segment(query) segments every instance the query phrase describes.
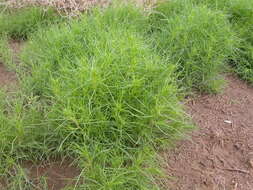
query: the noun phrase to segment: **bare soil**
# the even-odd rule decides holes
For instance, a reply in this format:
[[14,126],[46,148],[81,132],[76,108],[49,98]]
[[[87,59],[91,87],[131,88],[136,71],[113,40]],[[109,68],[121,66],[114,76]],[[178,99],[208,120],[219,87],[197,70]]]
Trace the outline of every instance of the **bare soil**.
[[[11,71],[8,70],[3,63],[0,62],[0,88],[3,87],[1,88],[13,89],[13,87],[17,86],[17,77],[15,72]],[[21,50],[23,46],[24,42],[15,40],[10,40],[9,43],[9,47],[5,47],[7,48],[11,48],[13,56],[13,63],[18,64],[19,62],[18,55]]]
[[14,72],[12,72],[8,71],[2,63],[0,63],[0,87],[9,87],[12,83],[16,82],[16,76]]
[[72,165],[70,161],[62,161],[58,160],[60,161],[54,161],[56,162],[51,161],[47,163],[37,165],[30,162],[25,163],[23,166],[26,170],[28,176],[33,183],[38,184],[42,176],[45,180],[46,178],[47,185],[49,190],[60,190],[71,185],[73,185],[74,186],[76,182],[75,178],[80,174],[80,170],[76,167]]
[[249,86],[240,80],[233,76],[228,76],[227,79],[229,83],[223,94],[215,95],[205,95],[188,101],[187,106],[189,115],[191,115],[199,130],[193,132],[190,139],[182,141],[176,148],[171,151],[163,153],[163,157],[167,160],[165,168],[167,173],[171,178],[165,182],[168,189],[177,190],[253,190],[253,88]]
[[23,47],[25,42],[24,41],[16,40],[10,40],[9,42],[9,46],[11,49],[13,53],[14,59],[18,60],[17,59],[18,55]]

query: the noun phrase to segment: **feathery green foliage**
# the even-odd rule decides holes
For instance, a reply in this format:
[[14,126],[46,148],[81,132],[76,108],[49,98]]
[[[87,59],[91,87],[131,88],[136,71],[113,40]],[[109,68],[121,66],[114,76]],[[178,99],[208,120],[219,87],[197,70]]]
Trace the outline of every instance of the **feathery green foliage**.
[[[190,6],[183,11],[166,17],[166,21],[154,34],[158,48],[162,55],[167,57],[169,65],[170,63],[177,65],[177,70],[179,73],[179,79],[183,81],[184,87],[192,89],[197,89],[203,92],[215,92],[219,90],[222,83],[222,80],[219,75],[220,74],[225,62],[228,57],[232,53],[234,41],[234,35],[225,15],[220,12],[208,9],[204,6]],[[158,7],[165,6],[165,9],[170,2],[165,2]]]
[[[85,181],[81,183],[80,189],[98,189],[111,190],[126,189],[133,190],[160,189],[155,184],[155,177],[162,174],[156,163],[155,149],[159,148],[169,143],[180,135],[188,126],[185,121],[185,116],[179,103],[177,95],[178,90],[173,77],[175,66],[164,64],[162,59],[151,48],[145,38],[138,32],[140,28],[137,23],[143,22],[145,18],[137,18],[136,15],[142,15],[134,8],[121,8],[108,9],[103,12],[95,11],[89,16],[84,16],[78,21],[74,21],[69,25],[62,24],[38,31],[29,41],[21,56],[24,70],[20,72],[25,95],[16,100],[11,106],[2,105],[1,114],[2,123],[0,131],[3,137],[7,138],[0,143],[1,153],[6,156],[1,158],[1,166],[7,168],[8,159],[12,158],[14,163],[20,160],[37,160],[59,156],[69,156],[77,160],[82,170],[81,178]],[[4,110],[13,108],[7,112]]]
[[231,60],[230,62],[234,69],[237,74],[243,79],[253,84],[253,1],[249,0],[203,0],[202,3],[206,4],[210,7],[215,9],[220,10],[227,14],[232,25],[234,33],[237,33],[238,41],[236,45],[236,49],[235,54],[231,55]]
[[187,9],[190,9],[195,4],[191,1],[193,0],[167,0],[159,2],[151,12],[151,13],[149,16],[149,22],[151,26],[152,31],[160,30],[162,28],[168,23],[168,19],[173,19],[174,16],[183,12]]
[[234,60],[232,61],[231,62],[239,76],[244,79],[253,84],[253,1],[247,0],[232,0],[229,8],[229,12],[232,16],[231,17],[231,22],[233,25],[234,31],[236,31],[240,40]]
[[[156,178],[163,175],[156,158],[156,151],[171,143],[190,127],[180,104],[178,84],[183,86],[188,90],[196,89],[202,92],[216,92],[220,89],[222,82],[220,75],[227,61],[233,65],[237,73],[248,81],[252,81],[253,45],[253,25],[252,2],[248,0],[171,0],[159,4],[149,16],[139,9],[131,5],[126,6],[112,5],[105,10],[95,9],[75,20],[65,23],[51,10],[45,12],[40,8],[29,8],[1,14],[0,23],[0,61],[12,65],[11,51],[7,50],[8,38],[29,39],[20,57],[21,61],[18,72],[21,84],[20,91],[13,95],[0,91],[0,178],[8,178],[8,189],[33,189],[33,184],[28,181],[27,176],[20,165],[21,161],[38,161],[47,159],[67,157],[73,158],[82,171],[75,189],[104,190],[149,190],[161,189],[156,183]],[[48,189],[43,181],[44,189]]]
[[0,18],[0,35],[6,34],[10,37],[16,39],[25,39],[32,33],[39,29],[38,28],[47,26],[53,23],[61,22],[59,21],[63,19],[58,15],[51,9],[49,9],[45,11],[41,8],[37,7],[26,7],[28,8],[16,9],[9,9],[1,13]]

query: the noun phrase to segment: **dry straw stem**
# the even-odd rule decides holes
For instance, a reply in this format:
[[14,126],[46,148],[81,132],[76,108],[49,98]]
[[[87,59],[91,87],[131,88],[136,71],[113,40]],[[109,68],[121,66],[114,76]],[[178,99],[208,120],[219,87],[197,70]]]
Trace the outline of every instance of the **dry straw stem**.
[[83,12],[87,10],[96,5],[101,5],[99,6],[105,7],[109,4],[111,0],[6,0],[4,4],[8,7],[15,8],[20,8],[28,6],[36,6],[51,7],[55,8],[60,12],[68,13],[66,14],[72,16],[78,15],[81,12]]
[[[98,5],[102,7],[106,7],[114,0],[5,0],[2,4],[6,5],[6,7],[16,8],[20,8],[28,6],[41,6],[46,7],[44,8],[51,7],[56,8],[60,13],[63,12],[70,16],[74,16],[78,15],[82,12],[84,12],[88,10],[96,5]],[[144,6],[145,10],[150,10],[158,1],[159,0],[131,0],[138,6]],[[120,2],[124,1],[128,3],[129,3],[129,0],[115,0]]]

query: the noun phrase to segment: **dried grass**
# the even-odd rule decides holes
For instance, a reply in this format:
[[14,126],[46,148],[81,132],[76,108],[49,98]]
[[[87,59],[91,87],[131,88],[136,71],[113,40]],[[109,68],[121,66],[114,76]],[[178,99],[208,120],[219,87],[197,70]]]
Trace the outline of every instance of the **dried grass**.
[[75,16],[79,14],[81,12],[83,12],[87,10],[96,5],[101,5],[99,6],[105,7],[112,1],[110,0],[7,0],[2,4],[4,4],[8,7],[15,8],[22,8],[28,6],[42,6],[46,8],[51,7],[55,8],[58,11],[62,13],[65,13],[70,16]]
[[[79,15],[79,14],[88,10],[96,5],[98,5],[102,7],[106,7],[114,0],[4,0],[1,4],[5,5],[6,7],[15,8],[22,8],[28,6],[42,6],[46,8],[51,7],[55,8],[58,12],[63,13],[70,16],[74,16]],[[138,6],[144,6],[146,10],[147,9],[150,9],[153,5],[157,3],[158,0],[131,0]],[[116,1],[123,2],[121,1],[129,2],[129,0],[118,0]]]

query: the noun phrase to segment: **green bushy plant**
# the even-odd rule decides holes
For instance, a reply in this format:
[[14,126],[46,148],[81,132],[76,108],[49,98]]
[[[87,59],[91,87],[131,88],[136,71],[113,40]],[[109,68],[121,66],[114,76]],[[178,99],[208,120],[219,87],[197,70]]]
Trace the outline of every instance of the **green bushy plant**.
[[228,10],[231,15],[231,22],[233,25],[234,30],[237,32],[239,39],[240,37],[240,42],[238,45],[236,54],[234,58],[231,62],[239,76],[243,78],[245,80],[253,84],[253,1],[247,0],[233,0],[230,5],[229,10]]
[[[2,111],[2,118],[6,123],[13,132],[8,142],[15,142],[15,148],[14,152],[10,143],[4,144],[4,139],[0,144],[6,157],[2,162],[3,167],[6,163],[7,158],[16,158],[20,160],[32,159],[36,160],[54,156],[69,156],[77,160],[82,170],[81,178],[85,180],[81,185],[80,189],[106,189],[110,190],[127,189],[160,189],[155,184],[155,175],[162,175],[155,161],[155,150],[170,142],[180,134],[188,126],[177,96],[178,90],[173,77],[174,73],[174,65],[163,64],[163,59],[152,50],[145,38],[138,32],[140,28],[137,23],[142,22],[146,19],[136,18],[138,11],[132,7],[127,9],[108,9],[104,11],[95,11],[89,16],[85,16],[78,21],[74,21],[69,25],[63,24],[46,29],[42,29],[31,38],[21,56],[23,70],[19,72],[25,94],[14,106],[8,106],[15,108],[8,112]],[[2,135],[7,135],[8,131]]]
[[152,30],[160,30],[163,26],[167,24],[168,19],[170,19],[174,17],[176,15],[180,13],[186,11],[184,10],[189,9],[195,4],[190,0],[167,0],[159,2],[151,12],[149,17],[149,21]]
[[1,13],[0,20],[0,34],[7,34],[9,37],[17,39],[25,39],[29,36],[28,35],[35,31],[40,27],[46,26],[50,24],[59,22],[62,19],[51,9],[45,11],[41,8],[37,7],[25,7],[27,8],[17,9],[9,9]]
[[233,67],[236,73],[243,79],[247,81],[251,84],[253,84],[253,45],[244,40],[242,41],[241,42],[239,48],[236,53],[232,61],[231,59],[231,64]]
[[184,9],[181,13],[176,14],[172,17],[168,17],[165,24],[156,32],[153,33],[157,41],[158,50],[169,60],[168,64],[174,63],[177,67],[177,70],[179,74],[179,78],[183,83],[186,88],[197,89],[203,92],[216,92],[221,87],[222,81],[219,76],[226,60],[233,50],[234,38],[234,33],[233,33],[225,15],[220,12],[208,9],[204,6],[195,6]]
[[229,6],[229,2],[232,0],[192,0],[194,3],[199,5],[200,4],[208,6],[210,8],[212,8],[218,10],[224,10]]
[[215,8],[216,10],[220,10],[227,14],[234,31],[237,35],[238,39],[238,43],[236,43],[235,48],[236,49],[235,54],[231,55],[231,60],[230,62],[234,69],[237,74],[243,79],[252,83],[253,79],[253,51],[252,53],[253,45],[253,34],[252,36],[253,28],[253,1],[249,0],[201,0],[200,2],[205,4],[212,8]]

